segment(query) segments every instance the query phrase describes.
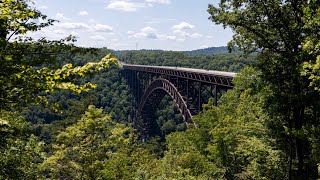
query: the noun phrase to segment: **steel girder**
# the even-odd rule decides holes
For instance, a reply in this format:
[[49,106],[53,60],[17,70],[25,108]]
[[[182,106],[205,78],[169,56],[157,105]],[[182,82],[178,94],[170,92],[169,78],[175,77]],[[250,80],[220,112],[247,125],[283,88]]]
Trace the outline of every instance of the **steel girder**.
[[229,76],[218,72],[218,74],[202,72],[197,72],[193,69],[187,72],[187,68],[180,69],[164,67],[166,68],[151,66],[129,65],[123,65],[123,72],[135,97],[135,103],[138,110],[134,116],[135,117],[134,126],[140,129],[143,135],[148,136],[156,132],[149,132],[150,128],[156,131],[155,112],[160,102],[165,94],[169,94],[176,104],[184,119],[187,124],[192,123],[192,116],[198,114],[202,109],[202,104],[208,103],[209,98],[213,98],[213,105],[218,106],[218,100],[226,90],[233,88],[232,80],[234,76],[233,75]]
[[[138,109],[138,112],[141,112],[142,115],[146,108],[152,107],[155,111],[158,105],[157,101],[153,101],[154,99],[155,98],[150,98],[151,95],[161,96],[158,92],[157,90],[162,90],[166,92],[166,94],[170,95],[173,100],[176,104],[184,119],[186,123],[191,123],[192,121],[191,120],[192,116],[183,97],[181,95],[177,89],[170,81],[165,79],[160,78],[153,81],[146,90],[144,94],[141,99]],[[151,106],[146,107],[146,104],[148,104]]]
[[[188,70],[188,68],[180,68],[168,67],[154,66],[134,65],[124,64],[122,69],[128,70],[158,74],[177,77],[185,79],[207,83],[221,86],[231,88],[233,88],[232,79],[233,81],[234,73],[221,72],[219,73],[209,73],[210,71],[205,72],[207,71],[202,70],[198,72],[193,69]],[[215,71],[218,72],[220,71]]]

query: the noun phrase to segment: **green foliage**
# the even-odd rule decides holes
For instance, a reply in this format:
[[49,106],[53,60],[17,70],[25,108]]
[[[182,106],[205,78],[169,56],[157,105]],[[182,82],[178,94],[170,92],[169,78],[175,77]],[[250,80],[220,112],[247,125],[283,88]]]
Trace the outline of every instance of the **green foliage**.
[[269,90],[262,87],[258,75],[253,68],[246,68],[234,79],[235,88],[224,95],[220,101],[220,106],[208,108],[194,119],[199,125],[199,131],[203,131],[210,139],[207,145],[208,158],[212,160],[220,169],[223,173],[223,177],[229,179],[283,179],[285,176],[285,171],[283,155],[280,150],[275,149],[275,141],[270,135],[267,125],[269,118],[263,109],[263,105],[265,97]]
[[201,55],[191,55],[185,52],[165,51],[146,51],[143,50],[139,51],[132,51],[118,52],[114,52],[115,56],[121,61],[125,63],[134,64],[148,65],[165,66],[173,66],[195,68],[211,70],[217,70],[226,71],[237,72],[244,67],[248,65],[254,64],[256,62],[255,55],[251,55],[246,57],[240,54],[229,54],[227,53],[223,54]]
[[39,171],[39,167],[44,158],[45,158],[43,150],[44,146],[44,143],[39,141],[36,136],[32,135],[28,132],[28,123],[26,123],[22,117],[15,113],[5,112],[7,111],[1,111],[0,116],[0,179],[20,179],[22,176],[26,179],[35,179],[40,177]]
[[[85,82],[79,83],[78,79],[83,76],[109,68],[111,63],[117,65],[115,58],[109,54],[105,56],[99,62],[91,62],[74,67],[69,63],[62,64],[63,60],[69,59],[76,54],[84,54],[88,52],[93,52],[98,50],[79,48],[72,43],[76,40],[71,36],[64,39],[55,41],[49,41],[44,38],[37,40],[24,36],[29,32],[37,31],[53,24],[54,20],[49,19],[39,11],[32,7],[32,1],[26,0],[2,0],[0,3],[0,107],[1,116],[0,123],[1,143],[0,153],[0,173],[1,179],[36,179],[41,178],[39,171],[39,166],[44,158],[44,144],[35,136],[26,131],[31,125],[26,123],[20,116],[14,112],[23,106],[44,103],[48,104],[47,95],[57,89],[70,90],[79,94],[88,91],[96,86],[90,82]],[[40,18],[45,23],[34,23]],[[51,108],[57,110],[54,104]]]
[[288,157],[287,170],[287,178],[310,179],[314,179],[318,176],[317,169],[318,161],[314,159],[312,154],[314,146],[310,139],[319,138],[318,133],[320,119],[319,118],[319,100],[320,102],[319,92],[313,90],[318,88],[319,80],[317,60],[319,55],[318,45],[319,40],[319,0],[304,1],[278,0],[259,1],[241,0],[221,0],[218,8],[210,4],[208,11],[211,15],[210,19],[215,23],[230,27],[235,33],[233,40],[229,43],[229,47],[237,46],[241,50],[247,53],[258,51],[258,68],[261,72],[260,76],[264,86],[270,89],[265,102],[263,103],[270,120],[268,127],[277,141],[276,146],[280,148]]
[[308,5],[304,9],[304,15],[305,15],[304,19],[305,25],[304,27],[308,33],[306,38],[303,44],[303,48],[310,56],[309,62],[305,62],[303,65],[303,70],[302,74],[306,76],[311,80],[310,85],[312,88],[313,86],[315,90],[320,91],[319,87],[320,75],[319,73],[320,69],[320,37],[318,33],[313,33],[318,31],[320,27],[320,8],[317,1],[310,1]]
[[[212,47],[201,49],[194,50],[190,51],[184,51],[185,53],[193,55],[204,55],[221,54],[225,54],[229,53],[228,47],[224,46],[220,46],[222,47]],[[243,52],[237,51],[237,53],[241,54]],[[233,53],[235,53],[234,51]]]
[[173,132],[178,131],[183,131],[187,128],[186,127],[185,123],[180,113],[177,108],[175,103],[171,98],[171,97],[167,95],[161,100],[155,115],[157,123],[161,131],[158,135],[162,137],[163,139],[167,135]]
[[271,135],[268,125],[270,119],[263,108],[266,95],[270,92],[269,88],[263,87],[259,78],[259,73],[253,68],[245,68],[241,72],[234,80],[235,88],[227,92],[222,98],[219,103],[220,107],[215,107],[209,104],[204,107],[204,111],[193,119],[198,124],[198,128],[190,128],[183,132],[175,132],[166,136],[167,148],[162,157],[151,161],[154,163],[148,164],[143,164],[141,167],[140,175],[146,179],[286,179],[286,160],[285,155],[280,149],[276,149],[276,141]]
[[100,175],[98,171],[102,169],[103,163],[99,161],[114,149],[118,148],[117,145],[128,143],[130,137],[122,137],[129,129],[114,123],[111,121],[110,117],[102,113],[102,109],[97,109],[92,106],[89,106],[88,110],[77,123],[67,128],[57,136],[57,143],[54,147],[55,151],[53,155],[46,160],[43,165],[44,169],[48,169],[50,177],[55,178],[94,178]]
[[172,178],[181,178],[186,177],[190,179],[211,179],[215,177],[218,178],[219,170],[214,163],[207,158],[204,154],[201,154],[201,152],[194,140],[197,135],[191,130],[187,132],[181,132],[173,133],[167,136],[168,149],[163,158],[161,162],[163,167],[162,174]]
[[57,136],[57,142],[54,146],[54,151],[53,155],[46,159],[42,165],[43,171],[49,177],[53,179],[116,179],[130,179],[141,163],[140,161],[148,161],[148,153],[134,144],[136,139],[132,133],[133,129],[127,126],[112,121],[109,115],[104,114],[102,109],[98,109],[93,106],[89,106],[87,111],[77,123],[68,127]]
[[[319,124],[320,95],[317,91],[319,87],[319,32],[319,7],[318,0],[302,1],[289,1],[270,0],[266,1],[232,0],[221,0],[219,7],[209,6],[212,21],[231,27],[236,34],[228,47],[237,47],[246,54],[258,50],[259,54],[245,57],[240,54],[206,54],[210,49],[191,52],[137,51],[115,52],[118,58],[123,62],[137,64],[178,66],[238,72],[243,67],[256,63],[256,56],[259,61],[255,68],[251,67],[245,68],[234,80],[235,87],[222,96],[218,107],[213,107],[211,103],[204,105],[204,111],[194,118],[198,128],[187,129],[169,97],[163,99],[156,113],[156,120],[161,130],[160,137],[153,137],[147,142],[139,142],[134,130],[130,125],[133,118],[134,100],[117,66],[116,59],[105,49],[94,50],[77,48],[72,43],[76,40],[72,37],[56,41],[49,41],[45,39],[35,40],[23,36],[28,32],[35,31],[53,24],[53,19],[40,24],[33,23],[35,18],[46,20],[46,16],[29,5],[30,1],[4,0],[0,2],[0,113],[0,179],[176,179],[286,179],[294,177],[312,179],[320,163]],[[21,115],[13,112],[21,104],[29,106],[22,113],[31,124],[27,123]],[[39,103],[46,102],[55,106],[41,108],[34,106],[33,102]],[[47,142],[46,146],[30,131]],[[89,62],[89,59],[101,59],[101,61]],[[223,47],[217,52],[226,51]]]
[[[95,86],[89,82],[79,85],[75,84],[71,80],[92,72],[108,68],[110,63],[114,63],[116,59],[109,55],[104,58],[99,62],[93,63],[89,63],[85,65],[72,68],[72,64],[67,64],[60,68],[53,67],[59,58],[63,57],[62,54],[69,55],[78,52],[90,51],[91,49],[86,50],[76,47],[71,43],[76,40],[71,36],[61,40],[55,41],[49,41],[44,38],[37,41],[24,36],[28,32],[36,31],[51,25],[55,21],[50,19],[46,21],[46,16],[37,10],[31,7],[29,1],[11,0],[3,0],[0,4],[1,13],[0,16],[0,30],[1,34],[0,39],[0,60],[1,64],[0,71],[0,82],[1,86],[0,107],[2,109],[7,108],[8,110],[11,106],[16,105],[20,102],[41,102],[45,101],[44,96],[39,96],[40,91],[51,92],[56,89],[68,89],[79,93],[83,91],[87,91]],[[33,22],[37,19],[41,19],[46,22],[38,24]]]

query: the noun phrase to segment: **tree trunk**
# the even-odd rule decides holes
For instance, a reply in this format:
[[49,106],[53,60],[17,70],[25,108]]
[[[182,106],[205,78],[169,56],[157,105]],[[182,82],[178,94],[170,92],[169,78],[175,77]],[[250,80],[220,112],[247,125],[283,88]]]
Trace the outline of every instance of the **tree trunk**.
[[[307,139],[304,137],[298,136],[300,137],[295,137],[295,144],[296,158],[298,161],[297,168],[297,172],[293,174],[292,173],[293,177],[292,179],[302,180],[317,179],[318,174],[317,169],[317,164],[313,164],[313,162],[309,160],[311,154],[310,153],[310,149],[309,151],[310,146]],[[294,109],[295,130],[301,130],[303,126],[304,122],[304,115],[305,107],[299,107]]]
[[6,41],[6,38],[8,34],[7,27],[7,23],[4,19],[0,19],[0,41]]

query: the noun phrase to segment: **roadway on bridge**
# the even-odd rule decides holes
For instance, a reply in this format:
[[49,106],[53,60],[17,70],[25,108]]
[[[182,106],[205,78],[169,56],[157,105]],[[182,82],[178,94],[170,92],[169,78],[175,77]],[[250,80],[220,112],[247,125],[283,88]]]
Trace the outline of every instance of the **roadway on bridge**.
[[235,77],[237,73],[231,72],[220,71],[208,70],[201,69],[189,68],[178,67],[162,66],[154,66],[142,65],[126,64],[122,62],[119,62],[119,63],[121,67],[125,66],[138,67],[155,68],[171,70],[182,71],[187,72],[191,72],[204,74],[211,75],[221,76],[228,77]]

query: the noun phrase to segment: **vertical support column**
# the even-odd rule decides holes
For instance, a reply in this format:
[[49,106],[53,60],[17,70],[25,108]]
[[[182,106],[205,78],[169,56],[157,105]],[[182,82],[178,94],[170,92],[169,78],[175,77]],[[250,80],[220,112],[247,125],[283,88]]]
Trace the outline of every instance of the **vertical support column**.
[[135,97],[137,97],[137,93],[135,92],[137,92],[136,83],[136,79],[135,75],[136,77],[136,73],[134,70],[132,74],[133,82],[133,89]]
[[186,100],[187,108],[189,108],[189,79],[187,79],[186,88],[187,86],[186,90],[187,92],[186,93],[186,97],[187,95]]
[[198,111],[199,113],[202,109],[202,100],[201,96],[202,90],[202,84],[200,81],[199,85],[198,94]]
[[[135,104],[136,108],[138,107],[138,103],[140,102],[137,101],[136,90],[136,84],[135,71],[133,70],[129,70],[128,74],[128,78],[130,79],[131,88],[133,96],[134,96],[133,99],[133,104]],[[135,124],[134,124],[136,121],[138,117],[137,116],[137,112],[135,109],[133,112],[132,122],[135,127]]]
[[139,101],[140,103],[140,97],[141,99],[140,92],[141,94],[140,89],[140,81],[139,83],[140,80],[139,75],[140,77],[140,72],[136,72],[136,81],[137,79],[136,83],[137,87],[136,85],[137,89],[137,93]]
[[176,77],[176,84],[178,85],[176,85],[178,92],[179,90],[179,77]]

